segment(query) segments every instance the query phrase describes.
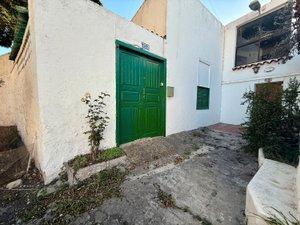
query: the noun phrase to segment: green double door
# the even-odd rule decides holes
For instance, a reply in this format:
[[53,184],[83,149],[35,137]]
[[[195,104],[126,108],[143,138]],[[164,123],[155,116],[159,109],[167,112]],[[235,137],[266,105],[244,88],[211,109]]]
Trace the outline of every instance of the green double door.
[[153,56],[146,55],[142,50],[137,51],[132,48],[129,48],[118,46],[117,51],[117,141],[119,145],[125,143],[145,137],[163,136],[165,133],[165,83],[166,78],[165,69],[165,61],[164,61]]

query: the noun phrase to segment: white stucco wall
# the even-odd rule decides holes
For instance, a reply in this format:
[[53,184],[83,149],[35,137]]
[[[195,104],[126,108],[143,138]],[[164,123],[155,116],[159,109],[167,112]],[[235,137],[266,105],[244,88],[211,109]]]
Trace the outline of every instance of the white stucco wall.
[[13,98],[13,94],[12,90],[13,90],[10,73],[11,73],[12,68],[13,64],[9,59],[9,53],[4,55],[0,56],[0,80],[4,80],[4,84],[0,87],[0,126],[11,126],[15,125],[14,117],[13,112],[14,105]]
[[[203,5],[199,0],[169,0],[167,7],[167,42],[166,47],[167,61],[167,76],[168,86],[175,87],[175,96],[167,99],[167,134],[170,134],[186,130],[194,129],[203,126],[214,124],[220,122],[221,92],[222,56],[223,46],[223,26]],[[200,60],[210,64],[211,78],[210,85],[210,105],[209,110],[196,110],[198,68]]]
[[[285,64],[279,64],[275,62],[263,65],[257,74],[254,73],[252,68],[249,68],[232,71],[235,64],[236,41],[237,31],[237,27],[258,18],[259,14],[256,12],[252,12],[225,26],[224,58],[223,67],[222,90],[221,122],[233,124],[240,124],[246,120],[246,106],[241,105],[243,94],[247,91],[254,90],[255,84],[260,83],[265,83],[267,78],[272,78],[271,82],[283,81],[285,87],[291,76],[292,77],[300,77],[300,63],[299,65],[300,56],[297,56]],[[285,0],[272,0],[271,2],[263,6],[261,16],[279,8],[287,1]],[[265,72],[270,69],[274,70],[270,72]]]
[[141,46],[141,42],[149,43],[151,52],[160,56],[164,56],[164,40],[161,38],[89,1],[83,0],[45,0],[36,2],[35,12],[36,16],[36,26],[37,64],[39,99],[43,136],[42,141],[43,157],[41,166],[46,183],[50,181],[57,176],[63,163],[80,154],[87,153],[90,149],[88,145],[88,136],[83,134],[88,129],[85,117],[87,110],[86,106],[80,100],[87,91],[94,97],[102,91],[111,95],[107,102],[107,110],[110,121],[105,133],[105,138],[101,147],[112,147],[116,145],[116,87],[115,78],[116,74],[115,67],[116,62],[115,53],[115,40],[117,39],[134,45]]

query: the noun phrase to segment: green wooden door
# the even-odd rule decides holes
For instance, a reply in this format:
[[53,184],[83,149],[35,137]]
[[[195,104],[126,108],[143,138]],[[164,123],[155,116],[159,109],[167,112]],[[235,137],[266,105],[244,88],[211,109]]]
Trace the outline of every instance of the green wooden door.
[[126,143],[135,140],[146,137],[163,136],[165,133],[165,62],[152,56],[145,55],[141,50],[137,51],[120,46],[118,46],[117,51],[117,140],[118,144]]

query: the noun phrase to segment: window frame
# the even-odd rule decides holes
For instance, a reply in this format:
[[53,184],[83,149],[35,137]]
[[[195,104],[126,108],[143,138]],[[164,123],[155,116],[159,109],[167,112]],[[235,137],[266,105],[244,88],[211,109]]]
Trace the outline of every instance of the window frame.
[[[271,34],[267,34],[265,38],[264,35],[260,35],[252,40],[246,43],[239,45],[238,44],[238,39],[239,29],[240,29],[246,26],[251,23],[256,22],[254,21],[259,21],[259,24],[260,28],[262,27],[263,19],[271,14],[279,11],[284,9],[284,7],[288,4],[285,4],[278,7],[267,13],[262,15],[259,17],[242,24],[236,27],[236,39],[235,54],[235,58],[234,67],[242,66],[244,65],[261,62],[262,61],[267,61],[261,59],[261,42],[272,39],[273,38],[278,37],[282,35],[288,34],[288,31],[282,33],[281,30],[274,30]],[[257,60],[254,62],[237,65],[237,63],[238,49],[255,44],[257,43],[259,44],[259,48]],[[282,57],[275,57],[273,58],[267,60],[269,60],[281,58]]]

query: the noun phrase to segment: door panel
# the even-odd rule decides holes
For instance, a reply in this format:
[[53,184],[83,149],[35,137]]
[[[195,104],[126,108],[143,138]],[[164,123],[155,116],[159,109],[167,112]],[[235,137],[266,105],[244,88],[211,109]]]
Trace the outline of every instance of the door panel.
[[117,105],[117,110],[118,114],[117,119],[117,138],[118,144],[129,142],[140,138],[158,136],[164,135],[165,129],[165,89],[164,85],[165,79],[165,65],[163,61],[137,53],[136,52],[125,48],[119,47],[117,57]]

